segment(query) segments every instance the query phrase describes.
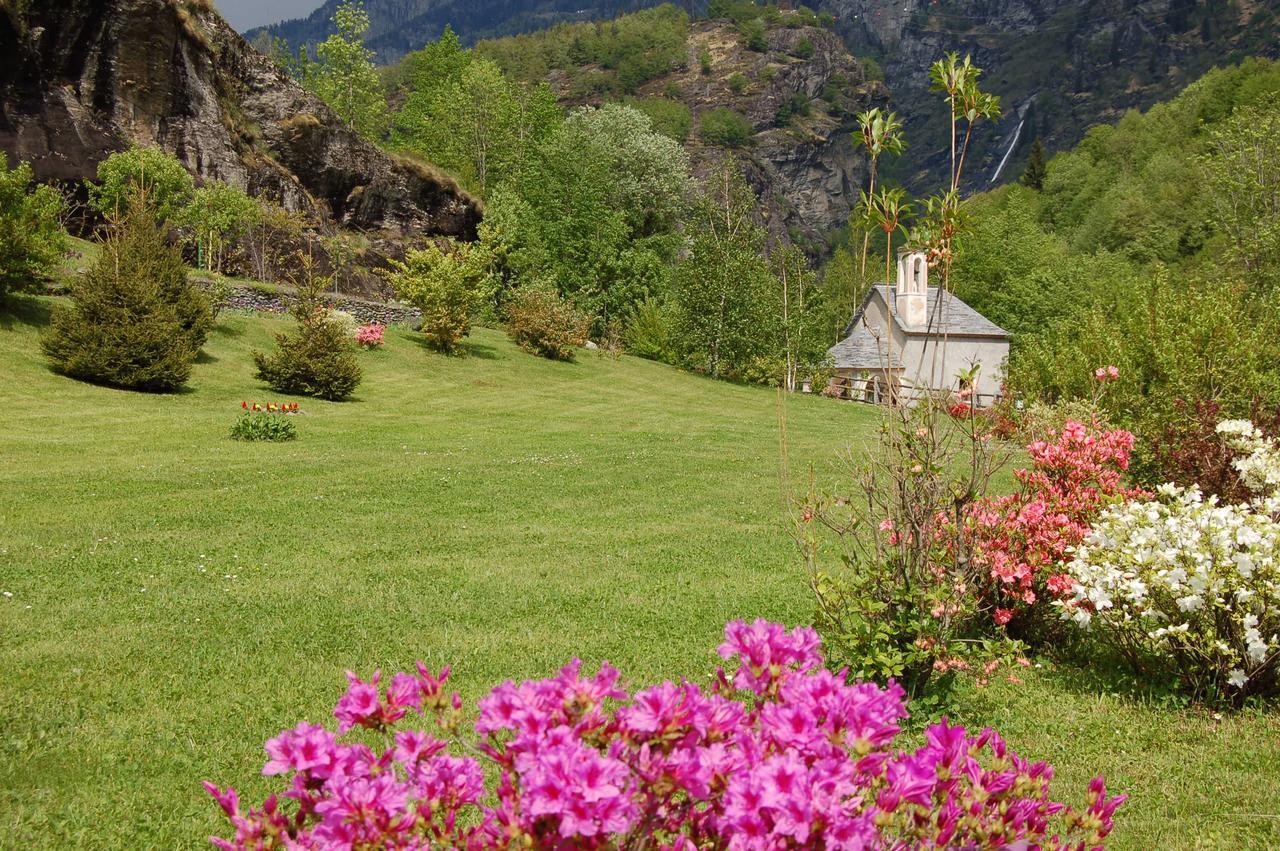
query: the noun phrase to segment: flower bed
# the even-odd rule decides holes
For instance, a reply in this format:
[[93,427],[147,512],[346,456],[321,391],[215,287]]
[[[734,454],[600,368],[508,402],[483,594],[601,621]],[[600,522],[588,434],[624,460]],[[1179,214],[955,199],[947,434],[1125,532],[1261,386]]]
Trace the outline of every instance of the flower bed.
[[[233,839],[213,839],[219,848],[663,848],[808,848],[1101,847],[1124,796],[1108,797],[1101,777],[1091,783],[1087,809],[1076,811],[1048,797],[1052,767],[1021,759],[991,729],[974,734],[944,721],[927,729],[925,745],[909,752],[893,749],[906,713],[897,685],[851,684],[824,668],[816,632],[759,622],[730,624],[718,652],[732,665],[708,686],[667,682],[631,693],[620,687],[620,673],[606,664],[588,677],[576,660],[552,678],[517,685],[509,680],[481,700],[473,735],[464,732],[461,699],[446,692],[448,668],[435,675],[420,663],[416,674],[397,673],[383,688],[378,673],[367,683],[349,672],[349,687],[334,709],[339,733],[305,722],[268,741],[264,775],[287,777],[283,798],[273,794],[261,807],[242,808],[236,791],[205,784],[235,828]],[[341,735],[357,729],[375,732],[382,744],[376,748]],[[396,729],[408,717],[427,721],[429,730]]]
[[245,441],[257,441],[280,442],[297,439],[297,428],[291,417],[301,412],[298,403],[278,403],[270,402],[263,404],[256,402],[242,401],[241,414],[233,424],[229,435],[234,439]]

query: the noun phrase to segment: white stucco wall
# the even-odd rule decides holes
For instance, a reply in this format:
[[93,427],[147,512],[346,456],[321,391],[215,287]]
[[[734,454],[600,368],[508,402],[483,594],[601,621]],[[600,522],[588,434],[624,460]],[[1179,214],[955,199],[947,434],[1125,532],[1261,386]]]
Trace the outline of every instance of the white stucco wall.
[[944,346],[941,340],[916,336],[907,338],[902,354],[904,367],[902,382],[906,386],[956,390],[959,386],[957,375],[976,363],[981,365],[976,390],[986,403],[999,392],[1003,381],[1003,369],[1009,350],[1008,342],[992,338],[948,336]]

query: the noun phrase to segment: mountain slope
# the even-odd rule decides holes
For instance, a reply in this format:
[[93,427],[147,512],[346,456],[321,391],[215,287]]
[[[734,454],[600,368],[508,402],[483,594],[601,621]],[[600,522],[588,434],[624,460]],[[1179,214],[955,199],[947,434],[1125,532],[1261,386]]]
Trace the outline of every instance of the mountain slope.
[[359,228],[387,228],[464,236],[474,235],[479,217],[478,205],[449,179],[390,157],[343,125],[332,112],[237,35],[206,3],[177,0],[30,0],[19,9],[0,3],[0,54],[16,59],[0,66],[0,152],[31,163],[39,180],[78,183],[94,175],[101,159],[132,144],[153,144],[176,156],[197,176],[221,180],[300,210]]
[[1234,62],[1247,55],[1280,56],[1280,21],[1274,0],[1001,0],[823,0],[822,7],[836,15],[839,30],[854,53],[879,57],[897,109],[905,116],[911,149],[895,172],[915,190],[936,186],[946,173],[947,111],[928,86],[928,66],[949,51],[970,52],[985,71],[983,86],[1004,98],[1006,121],[978,135],[969,186],[978,189],[1016,177],[1022,170],[1032,142],[1039,136],[1051,151],[1069,148],[1094,124],[1115,122],[1127,109],[1143,109],[1172,96],[1214,65]]
[[[480,0],[366,0],[365,5],[372,21],[367,43],[377,54],[380,61],[389,63],[439,37],[448,24],[469,44],[483,38],[492,38],[544,29],[561,22],[609,19],[642,7],[659,5],[659,0]],[[248,31],[245,38],[264,47],[278,37],[295,46],[313,45],[325,39],[333,30],[331,20],[342,0],[328,0],[310,16]]]

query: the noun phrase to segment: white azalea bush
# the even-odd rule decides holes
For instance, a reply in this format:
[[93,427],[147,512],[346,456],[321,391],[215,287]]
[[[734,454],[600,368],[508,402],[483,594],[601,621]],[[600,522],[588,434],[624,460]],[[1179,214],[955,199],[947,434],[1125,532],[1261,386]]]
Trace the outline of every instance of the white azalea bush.
[[1245,484],[1258,496],[1249,504],[1221,505],[1215,497],[1204,497],[1198,489],[1164,485],[1155,500],[1126,502],[1106,510],[1066,567],[1076,585],[1072,595],[1059,603],[1065,615],[1115,649],[1144,677],[1174,677],[1199,698],[1225,698],[1238,702],[1249,696],[1273,697],[1280,693],[1280,522],[1276,522],[1280,487],[1280,451],[1246,420],[1221,423],[1217,430],[1241,456],[1235,466]]

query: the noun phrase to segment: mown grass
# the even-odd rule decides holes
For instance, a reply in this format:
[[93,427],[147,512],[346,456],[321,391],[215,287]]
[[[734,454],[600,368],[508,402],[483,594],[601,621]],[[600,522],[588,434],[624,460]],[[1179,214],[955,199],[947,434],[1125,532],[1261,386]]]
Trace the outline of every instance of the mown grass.
[[[342,671],[453,663],[456,684],[470,701],[500,679],[544,675],[577,654],[590,664],[608,658],[632,681],[708,673],[724,621],[761,616],[798,624],[809,619],[810,599],[781,519],[777,394],[708,381],[640,360],[582,356],[576,364],[556,364],[520,353],[495,331],[478,331],[464,359],[434,356],[406,329],[389,330],[387,350],[361,355],[367,378],[351,403],[305,402],[299,442],[243,445],[226,437],[241,400],[274,398],[251,377],[250,349],[267,346],[281,320],[224,314],[186,392],[162,398],[94,387],[49,374],[36,346],[49,302],[37,301],[0,323],[0,589],[13,595],[0,600],[0,847],[196,848],[221,824],[198,781],[235,782],[249,798],[262,796],[262,740],[300,719],[323,720],[342,688]],[[1280,723],[1274,714],[1214,717],[1103,694],[1074,668],[1031,669],[1027,683],[966,691],[960,710],[966,724],[994,724],[1025,754],[1057,763],[1062,794],[1076,802],[1096,769],[1135,798],[1122,815],[1115,848],[1270,847],[1280,843]],[[797,397],[787,402],[792,463],[830,480],[837,451],[867,438],[877,419],[869,408]]]

